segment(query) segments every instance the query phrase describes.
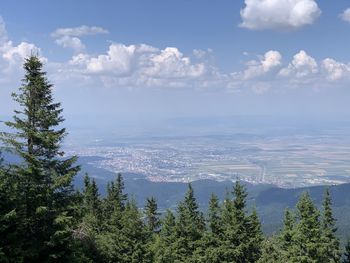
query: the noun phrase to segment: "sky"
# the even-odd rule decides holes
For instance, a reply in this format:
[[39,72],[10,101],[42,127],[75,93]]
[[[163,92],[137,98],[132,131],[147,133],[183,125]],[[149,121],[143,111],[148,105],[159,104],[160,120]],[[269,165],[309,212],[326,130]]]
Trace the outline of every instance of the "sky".
[[54,85],[55,98],[62,103],[65,115],[72,121],[80,123],[105,121],[118,123],[123,121],[144,122],[160,119],[246,115],[265,115],[283,117],[294,116],[301,117],[347,118],[350,114],[350,0],[222,0],[218,1],[200,0],[169,0],[69,1],[9,1],[0,1],[0,117],[11,115],[16,106],[9,95],[21,85],[23,59],[33,52],[38,52],[48,74],[48,78]]

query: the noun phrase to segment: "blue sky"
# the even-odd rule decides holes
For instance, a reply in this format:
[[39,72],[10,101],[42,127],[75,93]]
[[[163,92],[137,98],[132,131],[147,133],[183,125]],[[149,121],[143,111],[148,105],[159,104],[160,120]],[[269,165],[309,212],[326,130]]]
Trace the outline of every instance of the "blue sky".
[[24,57],[34,50],[39,50],[50,80],[55,84],[55,95],[63,104],[66,115],[83,122],[82,117],[97,115],[113,116],[115,121],[129,120],[133,121],[171,118],[178,117],[249,115],[308,116],[342,117],[350,114],[348,99],[350,95],[350,10],[350,2],[345,0],[244,0],[219,1],[187,0],[167,1],[163,0],[141,1],[34,1],[0,1],[1,26],[0,31],[0,115],[10,115],[14,107],[9,94],[19,86],[22,73],[21,66]]

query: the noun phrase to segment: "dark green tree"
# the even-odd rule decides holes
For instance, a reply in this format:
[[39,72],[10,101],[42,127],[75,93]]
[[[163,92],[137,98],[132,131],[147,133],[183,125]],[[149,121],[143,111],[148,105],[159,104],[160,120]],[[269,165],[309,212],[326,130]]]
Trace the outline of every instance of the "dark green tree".
[[155,241],[155,262],[160,263],[174,263],[176,259],[176,253],[174,246],[176,239],[176,219],[173,213],[169,210],[167,210],[164,217],[162,221],[162,227],[160,231],[158,236]]
[[284,221],[284,226],[282,230],[280,235],[280,239],[281,245],[284,250],[288,250],[292,245],[293,244],[293,240],[295,233],[295,219],[293,213],[288,209],[285,210]]
[[132,200],[127,202],[122,218],[122,227],[120,232],[120,236],[118,245],[121,250],[121,257],[118,262],[132,263],[136,263],[151,262],[150,254],[147,251],[147,233],[146,228],[142,219],[142,215],[138,209],[135,201]]
[[218,197],[214,194],[212,194],[209,203],[209,209],[207,219],[207,225],[209,229],[204,233],[201,239],[197,244],[192,260],[192,262],[206,262],[217,263],[222,262],[220,247],[220,241],[222,237],[223,233],[222,226],[221,209]]
[[207,223],[208,221],[209,228],[212,234],[218,236],[222,234],[222,227],[221,210],[218,197],[213,193],[212,194],[209,203],[209,209]]
[[339,262],[341,255],[340,248],[340,244],[339,240],[336,235],[337,228],[336,227],[336,221],[333,215],[332,208],[332,203],[329,188],[326,188],[324,196],[323,204],[322,225],[322,253],[324,258],[324,262]]
[[18,221],[16,208],[17,194],[17,181],[15,175],[11,175],[9,170],[3,166],[1,155],[0,156],[0,238],[0,262],[8,262],[9,260],[21,262],[23,260],[21,256],[21,251],[17,241],[20,236],[18,232]]
[[322,246],[321,237],[321,227],[319,218],[321,214],[314,204],[307,192],[304,192],[301,196],[298,202],[297,207],[297,213],[298,225],[297,223],[293,244],[291,248],[291,258],[290,258],[292,262],[322,262],[322,257],[321,250]]
[[195,197],[194,196],[194,192],[191,184],[188,185],[188,190],[183,201],[179,203],[177,210],[178,216],[176,222],[176,235],[177,239],[174,245],[177,252],[177,260],[183,262],[187,262],[192,260],[192,256],[205,230],[205,222],[203,214],[199,210],[199,208]]
[[249,219],[246,213],[246,200],[247,194],[244,186],[238,181],[235,182],[232,193],[234,197],[233,200],[226,198],[223,209],[223,221],[224,233],[220,249],[223,253],[225,263],[226,262],[247,262],[249,255],[249,243],[250,238],[249,233]]
[[157,233],[159,230],[161,224],[159,219],[160,213],[158,212],[158,208],[156,200],[154,197],[152,197],[146,199],[145,211],[144,211],[146,218],[146,227],[149,232],[153,233]]
[[263,244],[264,239],[261,225],[256,209],[254,208],[252,212],[248,217],[248,226],[247,230],[248,238],[246,242],[248,243],[248,247],[247,258],[248,262],[257,262],[261,255],[262,244]]
[[14,133],[2,133],[2,139],[9,148],[21,158],[22,162],[11,166],[11,174],[17,177],[17,192],[16,211],[17,219],[20,225],[17,229],[22,237],[17,240],[23,252],[24,262],[30,262],[58,261],[67,260],[70,254],[69,249],[71,234],[71,210],[74,191],[72,185],[72,180],[80,168],[74,165],[77,157],[63,158],[64,154],[61,149],[61,143],[67,131],[59,126],[64,119],[61,115],[60,103],[55,103],[52,94],[53,85],[47,80],[46,74],[43,70],[43,65],[38,56],[33,55],[26,59],[24,65],[25,75],[18,93],[13,95],[14,100],[18,103],[20,108],[16,110],[12,121],[5,123]]
[[342,263],[350,263],[350,238],[348,238],[345,246],[345,250],[343,258]]
[[276,263],[287,262],[291,262],[289,258],[285,253],[285,251],[281,248],[281,244],[280,241],[277,236],[271,236],[273,237],[266,238],[263,243],[261,249],[261,255],[257,262],[260,263]]
[[127,194],[124,193],[124,183],[122,175],[119,172],[115,181],[107,184],[107,196],[105,200],[104,201],[104,217],[106,221],[107,222],[112,221],[109,223],[114,224],[119,224],[120,218],[121,220],[121,215],[125,207],[125,204],[127,200]]
[[158,208],[156,200],[154,197],[151,197],[146,199],[146,203],[144,211],[145,221],[145,225],[147,236],[146,247],[147,245],[146,252],[146,256],[145,254],[146,260],[144,261],[150,262],[154,262],[155,259],[156,249],[155,241],[159,232],[161,225],[160,218],[160,213],[158,212]]
[[101,209],[101,205],[99,197],[98,188],[95,179],[90,179],[88,175],[87,174],[84,178],[84,188],[83,192],[84,204],[86,211],[85,213],[92,215],[96,217],[100,217]]

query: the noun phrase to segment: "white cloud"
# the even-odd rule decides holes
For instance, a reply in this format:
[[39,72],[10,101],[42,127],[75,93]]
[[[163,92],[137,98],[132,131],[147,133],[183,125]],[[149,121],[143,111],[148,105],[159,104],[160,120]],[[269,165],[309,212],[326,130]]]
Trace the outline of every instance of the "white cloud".
[[75,37],[68,36],[64,36],[62,37],[57,39],[56,42],[59,45],[65,48],[70,48],[78,52],[79,51],[83,51],[85,48],[85,46],[79,38]]
[[282,69],[279,73],[282,76],[286,77],[290,76],[294,77],[301,78],[307,77],[318,72],[318,65],[314,58],[310,56],[303,50],[301,50],[301,51],[294,55],[292,62],[286,67]]
[[[238,92],[243,91],[259,94],[272,92],[276,89],[286,89],[300,87],[318,88],[334,86],[334,81],[343,80],[350,81],[350,64],[346,62],[341,62],[328,58],[318,62],[311,56],[302,50],[295,54],[289,63],[283,64],[281,52],[274,50],[270,50],[255,60],[248,61],[244,69],[226,73],[217,69],[212,62],[213,50],[194,50],[192,55],[183,54],[177,47],[159,48],[144,44],[137,44],[127,45],[120,43],[111,43],[105,52],[99,54],[77,53],[68,61],[60,63],[50,62],[45,58],[40,58],[45,62],[52,81],[58,86],[66,86],[71,87],[71,83],[83,87],[105,87],[138,89],[145,88],[174,88],[207,89],[214,91]],[[40,52],[39,48],[34,44],[27,42],[15,44],[8,38],[4,22],[0,19],[0,74],[0,82],[9,81],[13,79],[19,80],[22,73],[22,66],[24,58],[34,52]],[[83,36],[84,29],[58,31],[59,39],[69,36],[71,40],[77,37],[72,34]],[[83,43],[76,41],[76,50]]]
[[[8,39],[8,36],[5,23],[0,16],[0,72],[4,74],[1,77],[1,81],[7,81],[11,79],[11,74],[14,74],[18,72],[18,68],[22,69],[22,66],[24,59],[33,53],[38,53],[40,56],[40,49],[35,45],[31,43],[26,42],[22,42],[17,45],[15,45],[12,41]],[[40,59],[46,63],[47,59],[41,56]]]
[[129,45],[129,46],[122,44],[114,43],[109,46],[109,48],[105,55],[103,54],[95,56],[90,56],[86,54],[80,54],[73,56],[69,63],[71,65],[79,65],[84,72],[88,74],[110,74],[118,76],[120,75],[131,74],[134,69],[136,70],[138,67],[148,63],[144,57],[148,54],[159,51],[158,49],[144,44],[136,45]]
[[345,77],[345,76],[349,76],[350,70],[350,66],[346,64],[339,62],[331,58],[327,58],[322,61],[322,65],[325,70],[327,74],[327,79],[333,81],[338,80]]
[[59,38],[65,36],[71,36],[80,37],[89,35],[106,34],[108,33],[108,30],[104,29],[100,27],[94,26],[88,27],[90,26],[83,25],[83,26],[71,28],[59,28],[54,32],[50,35],[55,38]]
[[145,44],[130,45],[126,45],[118,43],[112,43],[109,47],[106,53],[95,56],[81,53],[72,57],[67,66],[62,66],[61,70],[73,74],[77,74],[93,76],[94,75],[109,86],[116,85],[114,86],[144,87],[184,87],[194,85],[194,81],[199,86],[206,86],[218,79],[218,75],[213,68],[207,68],[204,62],[193,63],[190,58],[185,56],[176,47],[168,47],[162,50]]
[[320,16],[321,12],[315,0],[245,0],[245,6],[241,11],[242,22],[239,26],[254,30],[274,29],[285,30],[296,29],[306,25],[312,24]]
[[205,70],[204,64],[192,64],[189,57],[184,57],[182,53],[176,48],[172,47],[167,47],[159,53],[151,55],[149,62],[150,62],[149,66],[142,71],[149,76],[156,78],[184,78],[188,77],[191,78],[195,78],[200,76],[204,74]]
[[347,8],[347,9],[343,11],[344,12],[339,15],[341,19],[347,22],[350,22],[350,8]]
[[109,31],[100,27],[93,26],[91,27],[83,25],[83,26],[71,28],[59,28],[50,35],[54,38],[56,38],[56,43],[61,46],[65,48],[70,48],[74,50],[76,52],[80,52],[84,50],[85,49],[85,45],[84,45],[79,37],[95,35],[100,34],[107,34],[108,32]]
[[271,50],[267,52],[266,52],[263,58],[259,61],[253,60],[248,62],[247,64],[248,68],[244,71],[244,78],[246,79],[250,79],[255,77],[260,76],[269,72],[277,67],[281,66],[281,61],[282,57],[280,53],[277,51]]

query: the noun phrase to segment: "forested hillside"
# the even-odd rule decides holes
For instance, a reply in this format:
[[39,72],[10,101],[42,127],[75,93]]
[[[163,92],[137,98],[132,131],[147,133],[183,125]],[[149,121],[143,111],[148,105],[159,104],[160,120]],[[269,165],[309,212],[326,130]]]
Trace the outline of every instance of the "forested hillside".
[[[76,163],[77,157],[65,158],[60,146],[67,132],[62,126],[63,119],[61,105],[54,101],[52,91],[53,86],[46,78],[42,63],[38,57],[32,56],[26,59],[24,66],[25,74],[19,93],[12,95],[19,106],[12,121],[5,123],[12,129],[12,133],[2,133],[1,138],[7,149],[17,155],[21,162],[1,165],[0,176],[0,262],[7,262],[201,262],[341,262],[341,248],[336,234],[336,221],[333,215],[330,192],[327,188],[323,194],[322,209],[318,209],[306,191],[301,195],[295,208],[285,210],[284,223],[281,231],[272,236],[267,237],[263,235],[257,209],[247,209],[247,191],[241,183],[237,182],[225,194],[224,202],[220,202],[217,196],[213,194],[208,201],[208,212],[204,214],[200,211],[193,187],[189,184],[186,193],[174,210],[168,210],[160,216],[155,198],[151,197],[144,200],[144,209],[140,210],[134,199],[125,193],[124,182],[121,175],[107,185],[105,197],[100,197],[96,182],[87,176],[84,180],[84,188],[80,191],[74,190],[73,180],[80,168]],[[350,263],[350,243],[342,260]]]

